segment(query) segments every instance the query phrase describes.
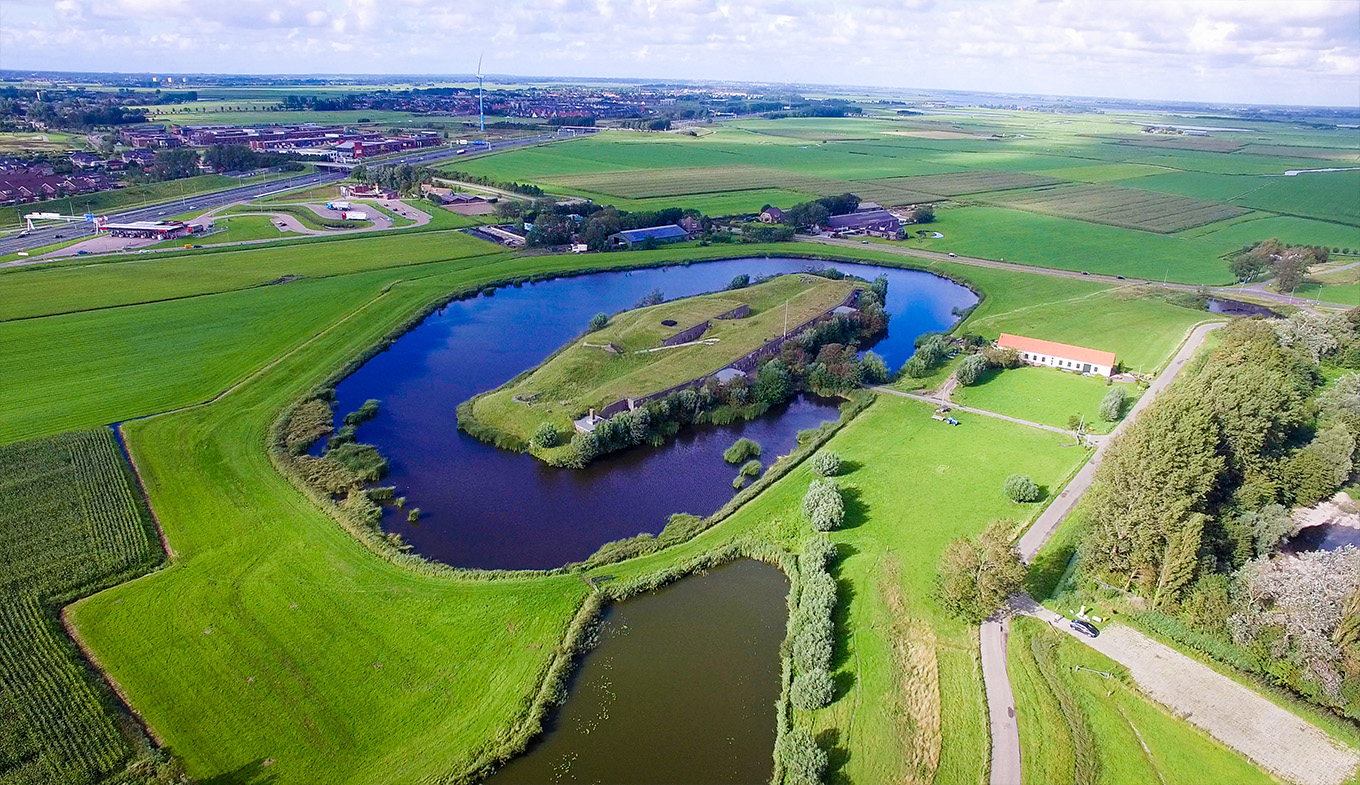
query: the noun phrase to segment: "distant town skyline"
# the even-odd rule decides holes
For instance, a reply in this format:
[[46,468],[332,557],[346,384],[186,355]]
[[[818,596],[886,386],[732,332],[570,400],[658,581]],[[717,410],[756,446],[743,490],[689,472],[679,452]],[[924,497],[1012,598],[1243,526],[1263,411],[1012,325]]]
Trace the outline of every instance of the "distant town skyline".
[[869,0],[831,3],[808,0],[736,4],[726,0],[530,0],[485,8],[427,0],[244,0],[217,4],[172,0],[6,0],[0,10],[0,68],[73,71],[274,74],[470,74],[484,49],[486,72],[590,78],[680,79],[802,83],[1228,103],[1360,106],[1360,4],[1356,0],[1081,2],[1074,0],[979,0],[965,4],[927,0]]

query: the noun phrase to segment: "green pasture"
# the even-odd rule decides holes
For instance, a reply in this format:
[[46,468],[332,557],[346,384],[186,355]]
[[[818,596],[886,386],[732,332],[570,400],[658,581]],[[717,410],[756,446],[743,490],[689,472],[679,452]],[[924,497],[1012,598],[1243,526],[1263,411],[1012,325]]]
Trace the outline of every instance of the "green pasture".
[[78,135],[55,132],[8,132],[0,132],[0,154],[15,155],[85,149],[84,137]]
[[912,239],[910,246],[1046,267],[1132,277],[1186,283],[1227,284],[1233,279],[1222,256],[1241,247],[1239,243],[1223,243],[1141,231],[999,207],[981,206],[938,210],[936,222],[920,228],[939,231],[945,235],[942,239]]
[[1164,167],[1141,164],[1113,163],[1111,164],[1095,164],[1077,167],[1049,169],[1044,171],[1048,176],[1073,181],[1091,183],[1103,183],[1168,173],[1170,170]]
[[[1057,427],[1066,427],[1069,416],[1078,415],[1098,433],[1108,433],[1116,424],[1100,419],[1099,404],[1110,388],[1103,378],[1087,377],[1056,369],[1023,366],[1013,369],[988,371],[976,385],[956,387],[950,398],[960,404]],[[1136,385],[1124,383],[1114,385],[1125,389],[1127,396],[1126,412],[1141,393]]]
[[1266,239],[1276,238],[1285,244],[1316,245],[1345,248],[1360,252],[1360,224],[1346,225],[1313,219],[1272,215],[1268,213],[1254,212],[1238,219],[1211,224],[1183,232],[1182,236],[1204,239],[1227,246],[1242,248]]
[[206,249],[197,253],[125,255],[56,260],[28,267],[0,269],[0,332],[6,321],[178,299],[260,286],[290,275],[313,279],[388,268],[396,269],[436,262],[472,258],[504,255],[503,248],[459,232],[441,231],[424,233],[374,233],[311,239],[263,247]]
[[1305,173],[1290,177],[1269,178],[1262,186],[1238,197],[1235,201],[1239,204],[1260,209],[1342,223],[1352,228],[1360,225],[1360,171]]
[[1054,631],[1037,618],[1014,619],[1008,645],[1008,667],[1016,700],[1016,715],[1021,741],[1022,780],[1032,782],[1061,783],[1114,783],[1161,782],[1170,785],[1198,785],[1210,771],[1216,781],[1238,783],[1273,783],[1274,778],[1145,696],[1121,666],[1064,633]]

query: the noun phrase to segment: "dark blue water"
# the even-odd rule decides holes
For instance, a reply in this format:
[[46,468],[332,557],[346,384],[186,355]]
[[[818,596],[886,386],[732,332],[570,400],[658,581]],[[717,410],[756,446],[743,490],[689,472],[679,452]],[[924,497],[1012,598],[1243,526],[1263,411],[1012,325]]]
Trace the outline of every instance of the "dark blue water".
[[1300,553],[1312,551],[1334,551],[1346,546],[1360,547],[1360,529],[1337,524],[1323,524],[1305,528],[1283,544],[1282,550],[1289,553]]
[[[585,470],[553,469],[527,455],[501,451],[458,431],[455,411],[458,404],[525,371],[580,334],[593,314],[628,309],[654,288],[670,299],[723,289],[734,276],[787,273],[807,269],[809,260],[775,258],[716,261],[685,266],[596,274],[499,289],[495,294],[449,304],[348,377],[336,388],[339,414],[357,409],[368,397],[382,400],[382,413],[359,429],[359,439],[376,445],[392,466],[387,482],[421,512],[419,523],[409,524],[403,511],[388,510],[383,526],[399,533],[423,555],[457,566],[493,569],[546,569],[588,557],[603,543],[643,532],[658,533],[673,512],[709,515],[731,497],[735,469],[722,461],[721,452],[742,435],[762,443],[765,464],[796,446],[796,432],[836,418],[835,402],[802,398],[751,422],[687,429],[664,448],[639,447],[597,461]],[[911,356],[918,334],[946,329],[956,320],[953,311],[974,305],[977,296],[960,284],[923,272],[836,263],[837,269],[872,280],[880,274],[889,276],[887,311],[892,314],[889,332],[874,348],[895,369]]]

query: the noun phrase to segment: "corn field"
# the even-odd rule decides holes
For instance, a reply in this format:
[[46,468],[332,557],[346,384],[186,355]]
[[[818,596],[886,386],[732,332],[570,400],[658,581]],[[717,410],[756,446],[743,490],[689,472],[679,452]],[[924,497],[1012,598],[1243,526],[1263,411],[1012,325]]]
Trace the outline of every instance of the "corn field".
[[110,429],[66,434],[0,447],[0,783],[98,782],[121,771],[134,754],[133,739],[126,737],[115,702],[60,627],[60,605],[147,570],[160,561],[161,553],[150,518]]

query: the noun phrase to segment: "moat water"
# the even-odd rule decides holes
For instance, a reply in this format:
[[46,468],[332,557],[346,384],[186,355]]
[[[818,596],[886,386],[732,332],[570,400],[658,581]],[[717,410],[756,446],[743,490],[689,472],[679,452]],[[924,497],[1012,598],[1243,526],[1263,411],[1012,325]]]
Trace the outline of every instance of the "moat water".
[[[376,445],[391,465],[385,482],[421,512],[417,523],[408,523],[404,511],[387,510],[383,527],[401,534],[421,555],[457,566],[493,569],[542,569],[584,559],[603,543],[645,532],[658,533],[672,513],[711,514],[732,497],[735,468],[722,461],[722,452],[741,435],[759,441],[765,465],[794,448],[798,431],[838,417],[836,402],[805,396],[749,422],[684,429],[677,439],[660,448],[638,447],[606,457],[581,470],[550,468],[528,455],[499,450],[458,431],[455,409],[461,402],[496,387],[537,364],[581,333],[592,314],[629,309],[648,292],[659,288],[668,300],[723,289],[736,274],[765,275],[803,271],[816,262],[789,258],[752,258],[593,274],[498,289],[493,295],[453,302],[415,328],[337,385],[338,415],[358,408],[367,398],[381,399],[380,415],[358,428],[359,440]],[[948,329],[978,297],[965,287],[930,273],[837,262],[824,264],[867,279],[888,276],[887,311],[892,315],[888,332],[873,348],[894,369],[910,357],[919,334]]]
[[491,785],[562,783],[764,783],[771,776],[780,675],[779,647],[786,629],[788,581],[778,569],[756,561],[741,561],[628,600],[606,610],[598,645],[581,658],[571,679],[568,701],[548,716],[544,731],[527,750],[486,780]]

